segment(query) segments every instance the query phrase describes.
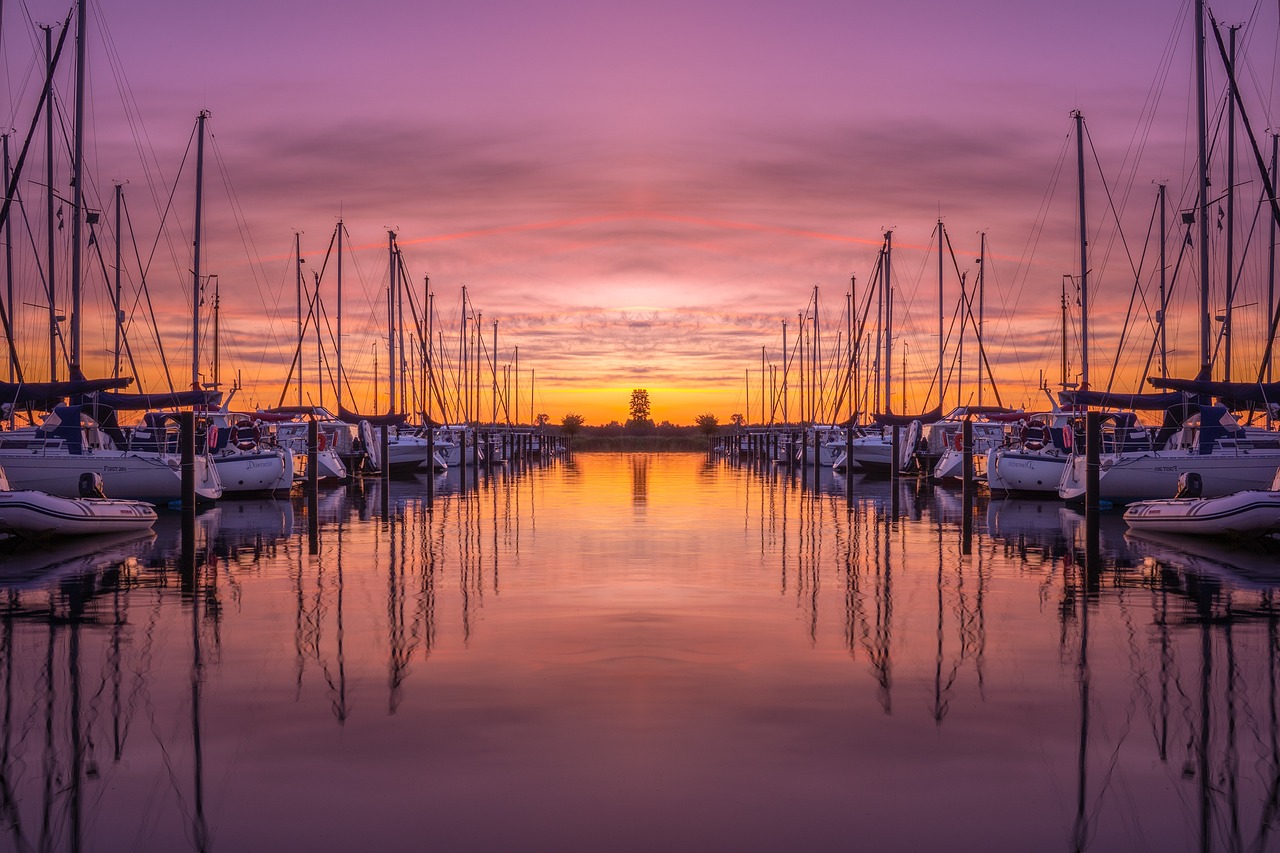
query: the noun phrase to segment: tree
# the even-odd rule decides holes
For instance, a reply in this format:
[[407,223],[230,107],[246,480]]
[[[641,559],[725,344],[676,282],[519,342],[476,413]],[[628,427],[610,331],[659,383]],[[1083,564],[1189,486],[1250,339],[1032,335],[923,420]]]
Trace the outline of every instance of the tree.
[[636,389],[632,391],[629,409],[630,417],[631,421],[649,421],[651,414],[651,406],[647,390],[645,389]]
[[746,425],[746,420],[743,414],[740,413],[736,413],[731,416],[731,421],[734,427],[741,428]]
[[651,417],[651,406],[647,390],[643,389],[633,389],[629,409],[630,417],[627,423],[628,427],[633,429],[650,428],[654,426]]
[[696,417],[694,423],[703,434],[709,436],[713,435],[718,431],[719,427],[717,416],[708,413],[700,415]]
[[536,426],[540,428],[546,426],[549,421],[549,415],[540,412],[536,417]]
[[585,423],[585,418],[579,414],[570,413],[565,415],[562,419],[561,424],[561,429],[564,434],[572,436],[578,433]]

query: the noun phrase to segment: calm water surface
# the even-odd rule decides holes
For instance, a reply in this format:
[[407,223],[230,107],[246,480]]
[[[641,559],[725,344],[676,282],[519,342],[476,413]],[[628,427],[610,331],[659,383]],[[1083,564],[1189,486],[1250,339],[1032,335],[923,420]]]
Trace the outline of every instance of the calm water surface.
[[1266,551],[1126,539],[1119,517],[1104,518],[1100,558],[1085,556],[1082,517],[1054,502],[978,500],[967,520],[958,491],[855,480],[856,506],[848,512],[838,476],[807,490],[783,472],[734,467],[695,455],[579,455],[573,462],[493,478],[464,497],[449,478],[428,514],[421,480],[337,488],[307,500],[226,502],[197,517],[198,546],[184,558],[176,516],[139,540],[0,555],[0,850],[700,849],[1271,850],[1280,807],[1280,612],[1274,599],[1280,559]]

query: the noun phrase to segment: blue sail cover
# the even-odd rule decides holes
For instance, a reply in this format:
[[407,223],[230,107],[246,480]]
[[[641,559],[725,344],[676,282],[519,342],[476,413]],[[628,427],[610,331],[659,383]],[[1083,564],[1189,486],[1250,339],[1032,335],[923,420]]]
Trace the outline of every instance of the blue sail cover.
[[222,392],[201,390],[146,394],[128,394],[105,392],[100,394],[97,399],[98,404],[122,411],[140,411],[189,407],[208,408],[217,408],[221,405]]
[[57,382],[34,382],[18,383],[0,382],[0,405],[16,407],[29,405],[33,408],[49,412],[60,402],[67,397],[105,392],[109,389],[126,387],[134,381],[131,377],[118,379],[98,379],[92,380],[82,379]]
[[1059,403],[1065,408],[1090,406],[1095,407],[1150,411],[1165,410],[1186,405],[1185,395],[1179,392],[1155,393],[1132,393],[1078,390],[1059,392]]
[[348,424],[358,424],[362,421],[368,421],[371,425],[378,426],[384,425],[391,426],[401,426],[408,420],[408,415],[391,413],[383,415],[363,415],[339,406],[339,419]]
[[1273,404],[1280,403],[1280,383],[1250,383],[1197,380],[1169,379],[1151,377],[1146,381],[1155,387],[1169,388],[1188,393],[1216,397],[1230,408],[1246,408],[1251,405],[1264,407]]
[[942,419],[942,410],[940,406],[927,412],[914,415],[875,414],[871,417],[877,426],[908,426],[914,421],[919,421],[923,424],[932,424]]

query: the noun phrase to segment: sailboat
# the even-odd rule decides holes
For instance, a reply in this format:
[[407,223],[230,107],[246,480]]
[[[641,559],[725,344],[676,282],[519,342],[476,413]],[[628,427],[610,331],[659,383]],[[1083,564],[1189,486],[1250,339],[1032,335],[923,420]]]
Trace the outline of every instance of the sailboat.
[[[1209,380],[1212,363],[1210,343],[1212,318],[1209,312],[1209,219],[1211,200],[1207,197],[1208,171],[1204,68],[1204,25],[1207,12],[1203,0],[1196,0],[1198,178],[1199,193],[1196,216],[1199,235],[1200,319],[1200,374],[1195,381],[1148,377],[1153,386],[1173,389],[1173,396],[1182,398],[1189,417],[1176,429],[1163,430],[1150,447],[1136,450],[1117,449],[1102,454],[1099,475],[1100,498],[1117,503],[1173,497],[1183,474],[1196,473],[1203,479],[1203,497],[1219,497],[1241,491],[1267,489],[1280,467],[1280,439],[1265,431],[1252,432],[1240,426],[1223,405],[1205,406],[1206,395],[1235,403],[1234,395],[1253,386]],[[1087,464],[1078,449],[1063,475],[1058,494],[1065,499],[1083,499]],[[1273,218],[1280,221],[1280,209],[1266,168],[1259,168]],[[1242,107],[1232,62],[1226,61],[1231,99]],[[1268,404],[1260,373],[1255,392]],[[1273,317],[1269,330],[1269,341],[1275,338],[1276,324]]]

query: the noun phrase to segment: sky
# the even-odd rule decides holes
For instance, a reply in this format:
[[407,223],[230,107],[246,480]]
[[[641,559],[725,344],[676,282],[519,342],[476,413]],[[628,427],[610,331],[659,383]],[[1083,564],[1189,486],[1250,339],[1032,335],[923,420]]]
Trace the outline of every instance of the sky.
[[[320,273],[328,364],[336,364],[336,261],[324,257],[339,218],[349,234],[343,302],[344,405],[364,411],[386,410],[387,231],[395,231],[414,293],[430,288],[448,353],[436,359],[442,385],[455,381],[462,286],[485,331],[486,360],[497,320],[499,373],[513,374],[519,346],[519,420],[579,412],[591,423],[625,421],[632,388],[648,389],[654,420],[688,424],[700,413],[761,419],[761,347],[769,365],[780,365],[784,319],[790,342],[817,286],[823,362],[832,365],[844,344],[846,292],[865,300],[885,231],[893,231],[894,410],[924,410],[938,403],[938,220],[950,243],[942,284],[947,328],[960,298],[960,270],[975,287],[980,234],[986,234],[984,346],[1002,403],[1043,408],[1039,382],[1059,383],[1063,285],[1069,281],[1070,381],[1079,381],[1077,184],[1073,110],[1086,117],[1091,386],[1137,391],[1146,372],[1158,299],[1153,217],[1158,182],[1168,183],[1169,267],[1179,266],[1167,319],[1172,374],[1191,375],[1198,359],[1195,260],[1174,261],[1184,234],[1178,212],[1194,206],[1194,92],[1191,3],[853,2],[578,2],[188,3],[90,2],[85,152],[89,206],[104,211],[97,256],[85,260],[84,362],[90,375],[110,375],[113,325],[103,270],[114,266],[112,185],[125,182],[124,292],[140,386],[190,385],[195,116],[208,110],[202,273],[217,277],[220,381],[239,377],[238,407],[297,402],[297,387],[284,387],[297,338],[294,234],[299,234],[307,283]],[[1260,180],[1242,132],[1237,155],[1233,379],[1257,370],[1265,328],[1267,221],[1259,218]],[[48,377],[48,310],[41,283],[45,238],[43,130],[38,131],[21,185],[24,219],[15,214],[15,337],[30,376]],[[33,119],[43,36],[34,26],[65,19],[66,4],[29,0],[3,6],[4,109],[15,153]],[[1234,0],[1210,7],[1223,24],[1237,24],[1243,95],[1261,145],[1276,122],[1277,6]],[[54,187],[69,200],[69,143],[74,87],[68,62],[57,78],[59,108]],[[946,405],[976,401],[975,334],[966,332],[963,376],[957,376],[958,331],[948,332]],[[1214,187],[1227,187],[1221,62],[1209,62]],[[302,369],[304,400],[335,405],[333,384],[320,388],[313,332]],[[1212,255],[1216,311],[1225,306],[1225,230],[1214,229]],[[70,227],[56,232],[55,283],[65,294]],[[201,321],[205,342],[213,340],[212,285],[207,285]],[[202,381],[212,381],[212,348],[202,345]],[[798,417],[793,364],[788,416]]]

